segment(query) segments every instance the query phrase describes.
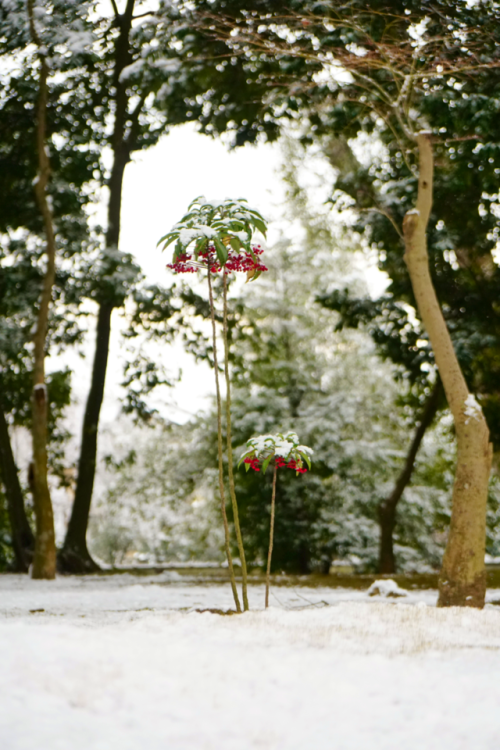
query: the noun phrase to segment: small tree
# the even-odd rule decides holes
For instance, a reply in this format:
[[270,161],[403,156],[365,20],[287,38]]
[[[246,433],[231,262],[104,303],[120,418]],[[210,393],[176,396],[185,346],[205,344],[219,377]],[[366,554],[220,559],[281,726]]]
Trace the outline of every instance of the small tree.
[[[242,569],[242,584],[243,606],[245,611],[249,609],[247,587],[247,571],[234,482],[231,425],[231,397],[227,316],[227,276],[232,272],[246,272],[248,280],[255,280],[267,268],[260,262],[261,248],[251,246],[252,233],[256,230],[265,235],[267,227],[265,221],[259,212],[249,207],[245,200],[208,201],[202,196],[192,202],[186,215],[157,243],[165,249],[175,240],[173,262],[167,266],[177,273],[186,273],[206,270],[207,277],[212,328],[213,354],[217,404],[219,486],[225,535],[225,545],[233,594],[237,611],[241,611],[236,585],[230,546],[230,537],[225,505],[225,494],[223,470],[222,425],[222,405],[219,381],[219,368],[217,354],[216,318],[213,294],[212,274],[223,273],[223,322],[224,368],[226,387],[226,429],[229,488],[238,547]],[[192,253],[187,251],[192,245]]]
[[273,435],[263,435],[252,438],[247,441],[247,448],[240,459],[238,467],[243,463],[247,472],[250,468],[256,471],[260,471],[260,464],[264,474],[273,459],[273,477],[270,520],[269,542],[266,575],[265,608],[269,606],[270,575],[273,546],[276,492],[277,470],[284,467],[295,470],[297,476],[308,471],[303,465],[305,461],[310,470],[311,466],[310,456],[313,451],[308,447],[300,444],[297,434],[291,430],[284,434],[280,433]]

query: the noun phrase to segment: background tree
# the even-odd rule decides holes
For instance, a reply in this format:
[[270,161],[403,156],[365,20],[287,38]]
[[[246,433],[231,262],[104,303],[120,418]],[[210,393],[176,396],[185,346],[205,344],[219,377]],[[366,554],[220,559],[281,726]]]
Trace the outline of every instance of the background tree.
[[[55,258],[56,246],[52,196],[48,193],[50,173],[49,139],[52,133],[49,123],[49,78],[59,75],[59,95],[62,91],[61,79],[72,67],[67,58],[69,36],[76,31],[81,31],[82,21],[88,10],[87,4],[69,9],[55,3],[50,14],[30,1],[26,7],[18,3],[11,4],[6,11],[3,7],[0,15],[2,52],[11,54],[26,66],[24,89],[26,107],[34,109],[35,117],[27,132],[35,129],[31,160],[24,145],[8,145],[3,161],[12,164],[12,157],[16,151],[24,157],[4,179],[11,188],[25,179],[24,167],[36,157],[38,175],[32,180],[41,227],[44,233],[46,261],[37,307],[37,315],[33,338],[33,368],[32,415],[31,424],[33,439],[32,486],[37,527],[35,550],[33,562],[33,577],[53,578],[55,574],[55,541],[51,500],[47,477],[48,465],[47,447],[48,435],[48,397],[45,379],[45,362],[50,309],[56,272]],[[28,541],[29,535],[21,507],[21,499],[6,428],[3,432],[4,444],[4,474],[8,477],[11,518],[14,525],[14,540],[21,534]],[[11,191],[3,211],[3,225],[10,229],[24,225],[24,220],[32,229],[37,227],[37,222],[22,210],[15,213]],[[9,117],[17,107],[12,95],[18,84],[15,71],[8,79],[2,107]],[[23,59],[22,49],[30,49],[31,44],[31,52]],[[20,123],[16,123],[13,129],[14,135]],[[18,561],[24,568],[27,560]],[[19,545],[16,540],[17,554],[19,558]]]

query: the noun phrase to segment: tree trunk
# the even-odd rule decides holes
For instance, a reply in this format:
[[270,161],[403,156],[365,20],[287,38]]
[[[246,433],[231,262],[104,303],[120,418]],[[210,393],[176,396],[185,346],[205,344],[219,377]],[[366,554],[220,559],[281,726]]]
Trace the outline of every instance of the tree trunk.
[[[91,386],[87,401],[82,434],[76,491],[66,537],[58,561],[61,572],[82,573],[95,571],[100,568],[91,557],[86,545],[86,536],[95,476],[99,419],[103,399],[109,349],[112,303],[100,302],[96,332],[96,346],[94,356]],[[128,109],[129,100],[125,83],[120,81],[120,72],[130,63],[130,35],[135,0],[128,0],[123,14],[115,16],[120,30],[115,49],[114,83],[116,88],[115,101],[115,118],[111,143],[113,154],[113,162],[108,185],[109,191],[106,242],[107,248],[117,248],[119,243],[121,207],[123,182],[125,168],[130,159],[130,151],[133,144],[124,138],[129,118]],[[132,118],[136,123],[140,107],[135,108]]]
[[91,386],[87,401],[83,424],[78,470],[78,476],[73,506],[64,544],[58,559],[59,569],[64,572],[73,573],[93,572],[99,569],[98,565],[93,561],[87,549],[86,536],[96,469],[97,440],[100,411],[103,400],[109,348],[112,306],[100,305],[96,329],[96,345],[93,365]]
[[426,230],[432,204],[433,156],[429,134],[421,133],[416,137],[419,153],[419,177],[417,207],[406,214],[403,225],[406,250],[405,257],[419,313],[430,340],[439,372],[454,421],[457,439],[457,466],[452,498],[452,511],[449,535],[440,575],[438,606],[468,606],[480,608],[484,606],[486,583],[485,563],[486,506],[492,451],[489,441],[489,431],[482,411],[468,391],[430,276],[426,240]]
[[12,542],[15,558],[14,572],[27,573],[33,558],[35,543],[35,539],[26,515],[24,501],[12,450],[7,423],[2,408],[0,408],[0,481],[3,483],[7,500],[7,507],[11,531]]
[[47,198],[47,188],[49,180],[50,168],[46,139],[46,117],[48,98],[48,68],[44,49],[35,27],[33,7],[33,0],[28,0],[28,12],[31,36],[34,44],[38,47],[40,65],[39,94],[36,119],[36,140],[39,170],[35,184],[35,192],[38,206],[43,219],[46,238],[46,248],[47,262],[34,337],[34,360],[32,410],[33,473],[33,490],[36,521],[36,537],[32,573],[33,578],[51,579],[55,577],[56,567],[56,555],[53,513],[47,474],[47,426],[48,414],[47,391],[45,383],[45,351],[49,310],[55,276],[55,255],[56,249],[52,214]]
[[441,380],[438,378],[428,399],[424,406],[420,419],[408,452],[404,466],[389,497],[379,505],[378,511],[380,527],[379,574],[396,574],[396,563],[393,546],[393,534],[396,522],[396,515],[397,505],[404,491],[410,480],[413,470],[416,457],[425,433],[432,423],[438,408],[442,392]]

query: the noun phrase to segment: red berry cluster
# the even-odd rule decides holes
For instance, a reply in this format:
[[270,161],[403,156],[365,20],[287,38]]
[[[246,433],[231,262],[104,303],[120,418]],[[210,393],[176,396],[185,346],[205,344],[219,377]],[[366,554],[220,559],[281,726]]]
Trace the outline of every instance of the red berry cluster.
[[190,264],[192,261],[192,255],[185,253],[178,256],[175,262],[171,264],[167,264],[167,268],[171,269],[176,273],[197,273],[198,267]]
[[251,458],[249,457],[244,460],[244,464],[249,464],[251,469],[252,468],[256,471],[260,471],[259,464],[259,462],[257,458]]
[[[275,461],[277,468],[283,468],[283,467],[292,469],[299,473],[307,473],[307,468],[303,467],[299,467],[295,460],[291,460],[287,462],[281,457],[276,457]],[[245,464],[249,464],[251,468],[256,471],[260,471],[259,465],[259,461],[257,458],[253,458],[247,457],[244,461]]]
[[[222,269],[217,257],[216,251],[214,246],[210,245],[205,251],[199,253],[198,260],[193,259],[192,255],[188,253],[184,253],[178,256],[175,262],[166,265],[171,269],[176,273],[194,273],[201,267],[209,267],[211,273],[219,273]],[[230,248],[228,250],[228,258],[224,267],[224,273],[228,274],[232,272],[266,271],[269,269],[263,264],[258,259],[264,252],[260,246],[252,247],[253,252],[257,259],[254,259],[250,253],[246,251],[240,253],[236,252]]]
[[292,469],[299,473],[306,473],[308,468],[301,467],[297,464],[295,460],[291,460],[287,462],[281,457],[276,457],[276,466],[280,468],[284,467]]

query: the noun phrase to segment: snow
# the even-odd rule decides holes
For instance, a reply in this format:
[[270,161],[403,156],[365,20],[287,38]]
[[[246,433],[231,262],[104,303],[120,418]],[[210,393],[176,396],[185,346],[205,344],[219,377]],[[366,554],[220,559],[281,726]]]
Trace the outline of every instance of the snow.
[[281,441],[276,441],[275,446],[275,455],[281,457],[285,458],[289,455],[291,450],[293,449],[294,445],[293,443],[286,440],[279,440]]
[[[107,750],[165,750],[247,750],[265,748],[280,750],[401,750],[471,750],[497,750],[500,740],[500,681],[500,609],[490,604],[484,611],[434,608],[436,591],[409,592],[407,598],[383,601],[368,597],[368,592],[342,589],[274,586],[274,605],[268,611],[258,609],[239,616],[225,617],[192,609],[231,606],[229,585],[202,585],[172,570],[157,576],[118,576],[59,578],[55,582],[33,581],[25,576],[0,575],[0,637],[5,646],[0,653],[0,734],[5,750]],[[251,586],[251,607],[263,606],[263,586]]]
[[170,72],[174,73],[179,71],[182,68],[180,60],[174,59],[162,58],[151,63],[152,67],[158,68],[166,72]]
[[465,400],[464,404],[465,406],[464,411],[464,415],[469,418],[465,420],[465,424],[469,424],[470,419],[480,420],[482,413],[481,407],[476,400],[473,394],[469,394]]
[[369,588],[367,592],[369,596],[380,596],[392,598],[405,597],[407,596],[407,591],[399,587],[395,581],[391,579],[383,579],[381,580],[376,580]]
[[142,72],[144,65],[144,60],[140,59],[123,68],[120,74],[119,78],[120,82],[124,82]]
[[66,43],[69,50],[75,54],[81,54],[88,53],[91,51],[94,38],[92,33],[87,31],[75,31],[69,30],[67,33]]
[[297,448],[298,451],[307,455],[312,456],[312,455],[314,452],[310,447],[303,445],[299,445]]
[[204,236],[209,239],[213,239],[217,236],[217,232],[208,226],[206,225],[196,225],[191,228],[181,228],[179,235],[179,240],[182,245],[185,246],[189,245],[192,241]]

